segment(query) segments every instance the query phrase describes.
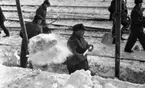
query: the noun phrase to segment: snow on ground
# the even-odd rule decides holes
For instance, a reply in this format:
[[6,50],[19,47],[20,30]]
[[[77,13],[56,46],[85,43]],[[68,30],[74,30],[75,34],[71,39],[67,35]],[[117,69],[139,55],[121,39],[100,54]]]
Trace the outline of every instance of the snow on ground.
[[[110,46],[108,46],[101,44],[100,39],[89,38],[86,40],[93,44],[95,48],[93,52],[88,55],[88,57],[90,69],[92,71],[97,75],[93,76],[90,76],[90,72],[88,71],[78,71],[73,74],[69,75],[68,76],[66,67],[59,64],[57,65],[52,65],[48,67],[54,70],[52,71],[44,71],[20,68],[16,65],[11,64],[13,50],[17,50],[19,55],[21,40],[19,36],[18,32],[11,32],[11,36],[7,38],[2,38],[3,32],[0,36],[0,54],[0,79],[4,79],[0,81],[0,88],[145,88],[145,84],[144,86],[145,80],[144,81],[145,77],[144,71],[145,71],[144,65],[145,66],[144,62],[138,62],[127,60],[121,60],[121,71],[120,73],[121,79],[125,81],[123,81],[117,80],[119,79],[114,79],[114,58],[106,57],[104,56],[114,56],[114,49],[115,51],[114,45]],[[91,5],[95,5],[94,6],[98,4],[95,0],[90,0],[92,1],[88,4],[88,1],[83,1],[83,3],[82,4],[82,0],[71,0],[72,2],[71,4],[70,1],[66,0],[51,0],[52,4],[55,5],[81,5]],[[144,60],[144,51],[136,51],[132,54],[124,53],[123,50],[126,42],[122,42],[121,53],[121,57],[127,57],[132,59],[136,59],[136,58]],[[42,3],[42,0],[30,0],[21,0],[23,3],[28,4],[27,2],[29,2],[29,4],[39,4],[39,6],[41,1]],[[1,0],[1,3],[10,3],[9,0]],[[12,0],[10,0],[11,4],[16,3]],[[107,3],[103,5],[108,5],[108,3]],[[96,56],[91,56],[93,55],[98,55]],[[138,83],[143,83],[141,84],[136,84]],[[127,1],[131,1],[133,0],[129,0]],[[102,78],[102,77],[106,77],[106,78]],[[130,82],[126,82],[126,81],[130,81]],[[131,82],[135,82],[133,83],[129,83]]]
[[[1,74],[0,78],[4,80],[1,80],[0,83],[0,88],[143,88],[145,87],[144,85],[134,84],[126,82],[119,81],[118,79],[106,79],[101,77],[95,76],[93,77],[91,76],[89,71],[85,71],[83,70],[77,71],[74,73],[70,75],[66,74],[61,74],[46,72],[36,70],[26,69],[14,67],[2,67],[0,68],[4,68],[0,70],[6,69],[5,74]],[[2,73],[1,71],[0,73]]]
[[[64,87],[64,84],[68,82],[69,77],[66,67],[61,65],[50,65],[49,69],[50,68],[54,70],[53,71],[49,70],[46,72],[37,70],[25,69],[17,67],[9,67],[8,62],[7,65],[8,67],[1,65],[0,70],[1,70],[0,73],[1,74],[0,78],[4,80],[0,81],[0,83],[5,87],[0,87],[3,88],[17,88],[15,87],[21,88],[25,87],[30,88],[45,88],[46,86],[50,88],[71,88],[69,87],[76,88],[92,88],[92,87],[84,85],[76,84],[76,82],[75,85],[79,85],[82,87],[78,87],[71,85],[69,85],[69,84],[73,84],[75,83],[70,83]],[[88,57],[90,68],[90,70],[95,72],[96,76],[91,76],[84,78],[84,80],[80,82],[86,83],[83,81],[88,78],[91,79],[90,84],[92,81],[94,88],[107,88],[108,86],[112,86],[112,88],[144,88],[144,85],[134,84],[117,80],[118,79],[114,79],[114,59],[104,57],[94,56],[90,56]],[[140,63],[123,60],[122,62],[121,60],[121,77],[125,79],[127,80],[125,81],[135,80],[135,81],[132,82],[136,82],[136,80],[140,80],[140,83],[144,82],[144,72],[140,72],[140,71],[135,72],[137,68],[140,70],[144,71],[144,64],[142,63]],[[8,44],[9,46],[4,45],[0,46],[1,56],[0,54],[1,59],[0,60],[5,59],[7,58],[1,54],[6,53],[1,51],[7,49],[7,52],[11,53],[11,48],[19,50],[21,38],[19,36],[17,32],[14,33],[12,32],[10,37],[1,39],[3,44]],[[79,72],[75,74],[80,74],[81,77],[76,77],[77,78],[81,78],[85,76],[85,75],[82,74],[84,72]],[[95,44],[95,47],[98,47],[102,45],[98,44],[96,44],[100,42],[97,40],[94,41],[98,41],[98,42],[93,44]],[[105,77],[112,77],[108,79],[97,76],[98,75]],[[98,49],[99,51],[100,49],[99,48],[95,48],[95,51]],[[104,50],[101,50],[101,52],[104,52],[105,48]],[[135,70],[131,70],[131,68],[134,69],[136,69]],[[89,74],[87,71],[85,74]],[[70,79],[72,80],[76,80],[78,79]],[[60,81],[58,83],[58,80],[62,80]],[[14,47],[10,47],[10,45],[12,46]],[[92,39],[91,41],[88,42],[92,42]],[[8,56],[9,58],[11,57],[9,56]],[[72,77],[74,78],[76,76]]]

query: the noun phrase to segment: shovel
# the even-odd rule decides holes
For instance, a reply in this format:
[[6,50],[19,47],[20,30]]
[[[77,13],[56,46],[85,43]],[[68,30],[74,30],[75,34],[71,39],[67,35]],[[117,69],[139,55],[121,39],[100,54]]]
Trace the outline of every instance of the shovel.
[[[111,45],[113,42],[113,38],[112,33],[113,27],[112,25],[112,30],[111,28],[110,32],[104,34],[102,38],[101,43],[105,44],[106,45]],[[114,19],[114,15],[113,13],[113,18],[115,22],[113,22],[113,26],[114,24],[115,26],[116,20]]]
[[102,38],[101,43],[106,44],[104,45],[108,45],[112,44],[113,40],[112,33],[110,31],[109,33],[105,33]]

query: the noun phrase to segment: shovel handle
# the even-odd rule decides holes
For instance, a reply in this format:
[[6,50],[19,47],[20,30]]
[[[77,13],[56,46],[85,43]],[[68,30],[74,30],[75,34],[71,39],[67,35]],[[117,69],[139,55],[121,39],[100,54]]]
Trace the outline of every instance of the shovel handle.
[[88,48],[83,54],[84,57],[89,51],[90,48],[91,49],[94,47],[90,46],[89,49]]

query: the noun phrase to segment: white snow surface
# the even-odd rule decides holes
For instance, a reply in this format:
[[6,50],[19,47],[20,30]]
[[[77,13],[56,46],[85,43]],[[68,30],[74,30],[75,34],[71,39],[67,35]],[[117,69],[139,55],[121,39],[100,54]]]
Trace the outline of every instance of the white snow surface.
[[[145,85],[135,84],[118,80],[119,79],[104,78],[97,76],[90,76],[89,72],[87,71],[88,72],[81,70],[82,71],[77,71],[74,73],[70,75],[66,74],[61,74],[46,72],[42,71],[38,72],[35,70],[25,69],[17,67],[8,67],[0,64],[0,80],[0,88],[78,88],[79,84],[80,85],[82,86],[79,88],[145,88]],[[99,3],[94,0],[89,0],[89,4],[87,0],[50,0],[51,4],[54,5],[75,5],[96,6],[97,4],[101,5],[109,5],[109,3],[108,2],[105,4],[102,2],[104,0],[97,0],[100,1]],[[8,38],[3,38],[1,39],[1,43],[12,44],[11,42],[20,42],[20,37],[16,36],[12,36]],[[99,57],[96,59],[96,57],[95,57],[90,64],[93,64],[96,60],[97,62],[98,63],[103,63],[103,65],[110,64],[111,61],[111,67],[113,64],[114,60],[107,59],[104,57],[106,59],[101,60],[103,59]],[[20,0],[21,2],[21,4],[35,4],[39,5],[44,1],[42,0]],[[11,4],[15,4],[15,0],[1,0],[2,1],[0,3],[4,4],[6,3]],[[103,50],[100,44],[96,43],[95,43],[97,47],[96,47],[98,51],[93,51],[99,53],[100,51],[103,52]],[[130,68],[135,66],[139,66],[144,67],[144,64],[139,65],[141,64],[140,63],[136,64],[132,63],[129,67]],[[138,52],[142,54],[133,54],[134,56],[137,55],[135,58],[144,55],[144,52]],[[2,59],[6,59],[0,55],[0,63],[4,62],[2,60]],[[2,46],[0,46],[0,51],[2,55]],[[125,54],[125,56],[132,56],[132,54]],[[86,85],[83,83],[87,82],[90,83]],[[130,1],[131,2],[134,0],[127,0],[128,2]],[[13,25],[17,26],[13,23],[9,25]],[[79,80],[79,83],[76,83],[77,80]],[[107,47],[107,51],[111,48],[109,48]],[[104,52],[106,53],[104,54],[108,54],[108,52]],[[43,62],[42,60],[42,64],[46,64]],[[111,1],[112,0],[105,0],[107,1]],[[84,80],[84,79],[88,79],[89,80]],[[38,61],[40,60],[38,57]],[[93,82],[93,86],[91,85]],[[115,52],[113,51],[110,53]],[[115,74],[110,73],[113,75]],[[132,3],[131,6],[133,6]],[[7,42],[9,42],[11,43],[7,43]],[[113,54],[110,55],[114,55],[114,53]],[[57,70],[59,70],[58,67]]]

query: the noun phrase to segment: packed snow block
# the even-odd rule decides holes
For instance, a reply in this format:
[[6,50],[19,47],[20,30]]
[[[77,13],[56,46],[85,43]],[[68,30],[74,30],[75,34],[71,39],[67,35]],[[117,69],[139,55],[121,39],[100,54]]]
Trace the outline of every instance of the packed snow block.
[[[69,79],[67,80],[66,85],[67,86],[70,85],[68,86],[72,85],[73,87],[71,88],[75,87],[73,88],[92,88],[93,84],[93,83],[91,79],[92,78],[90,74],[90,73],[89,69],[88,71],[81,70],[77,70],[77,71],[71,74]],[[68,87],[66,87],[66,88],[67,88]]]
[[106,83],[104,86],[104,88],[119,88],[115,86],[110,83]]
[[[126,61],[121,60],[120,63],[120,79],[124,81],[128,81],[133,83],[137,83],[144,84],[145,82],[145,66],[144,68],[145,63],[141,62],[133,61],[128,61],[124,60]],[[93,56],[88,56],[88,60],[90,68],[89,69],[93,74],[98,75],[104,77],[113,78],[115,77],[114,73],[115,75],[115,66],[114,59],[101,57]]]
[[56,35],[52,33],[50,34],[40,34],[31,38],[28,45],[29,54],[28,58],[30,62],[31,60],[32,65],[34,69],[39,69],[40,67],[40,69],[44,67],[46,67],[51,64],[60,64],[64,62],[69,55],[71,55],[71,53],[67,47],[67,45],[66,41],[63,40],[61,36]]
[[3,65],[10,66],[16,66],[20,65],[20,57],[18,55],[17,50],[12,50],[11,52],[7,52],[7,54],[5,51],[5,57],[2,62]]

